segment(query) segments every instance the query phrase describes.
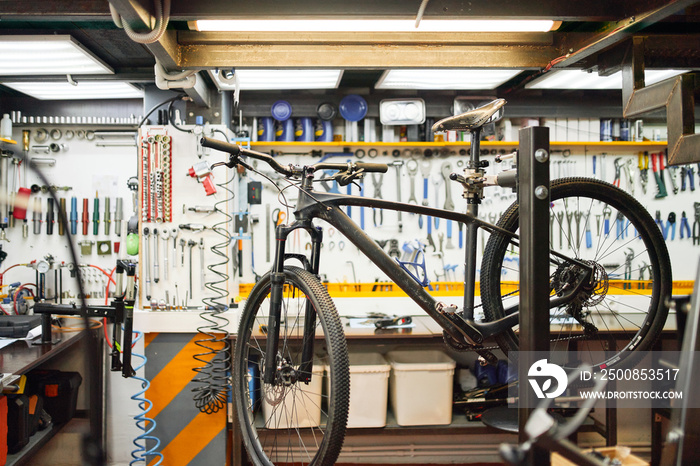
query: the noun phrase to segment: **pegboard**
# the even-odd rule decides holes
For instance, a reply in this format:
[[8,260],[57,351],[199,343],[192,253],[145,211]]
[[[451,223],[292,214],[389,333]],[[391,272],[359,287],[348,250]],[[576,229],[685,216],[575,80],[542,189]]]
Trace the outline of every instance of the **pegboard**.
[[[79,289],[71,275],[72,262],[65,236],[59,235],[58,212],[61,204],[54,204],[54,222],[47,223],[49,200],[48,186],[55,186],[59,198],[65,200],[67,217],[71,219],[72,201],[75,197],[74,236],[84,287],[89,304],[104,304],[107,278],[97,267],[109,273],[114,268],[117,258],[124,254],[126,223],[132,210],[132,197],[126,181],[137,174],[135,160],[135,131],[104,132],[104,127],[92,127],[68,125],[54,126],[34,126],[14,126],[13,139],[19,142],[13,149],[18,156],[23,152],[23,130],[29,130],[29,149],[27,156],[30,162],[35,162],[49,180],[49,185],[45,186],[34,172],[21,165],[15,166],[10,162],[8,173],[10,192],[16,193],[20,186],[34,189],[30,196],[25,221],[15,220],[15,225],[6,229],[7,241],[0,242],[7,256],[2,265],[3,275],[3,296],[9,291],[7,284],[46,282],[46,299],[67,302],[77,301]],[[94,233],[95,197],[98,201],[99,220],[97,234]],[[46,273],[40,274],[35,270],[38,262],[47,263],[50,267]],[[117,199],[121,199],[122,219],[117,230]],[[106,199],[109,199],[110,222],[105,222]],[[83,223],[83,204],[87,201],[87,224]],[[23,226],[27,232],[27,237],[23,237]],[[87,226],[87,234],[82,233]]]

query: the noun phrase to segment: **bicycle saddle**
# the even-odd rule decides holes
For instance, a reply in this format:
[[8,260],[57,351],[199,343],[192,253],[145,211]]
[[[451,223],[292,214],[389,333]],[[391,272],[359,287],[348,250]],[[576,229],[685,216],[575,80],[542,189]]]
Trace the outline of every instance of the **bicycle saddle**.
[[497,121],[502,117],[502,112],[499,111],[506,103],[505,99],[497,99],[485,105],[455,116],[445,118],[435,123],[432,127],[432,132],[452,131],[470,131],[482,127],[483,125]]

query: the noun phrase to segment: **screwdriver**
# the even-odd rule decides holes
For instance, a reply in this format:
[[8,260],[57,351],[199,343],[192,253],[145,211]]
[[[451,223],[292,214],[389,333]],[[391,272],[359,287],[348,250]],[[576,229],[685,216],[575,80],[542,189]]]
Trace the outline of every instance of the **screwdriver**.
[[41,230],[42,213],[41,198],[37,197],[35,199],[33,213],[33,233],[37,235],[40,234]]
[[59,215],[58,234],[61,236],[65,235],[65,226],[64,222],[66,221],[66,198],[59,198]]
[[54,223],[54,201],[51,197],[47,201],[47,215],[46,219],[47,227],[47,235],[52,235],[53,231]]
[[72,196],[71,201],[70,224],[70,231],[71,235],[76,235],[77,233],[78,214],[77,211],[77,198]]
[[88,199],[84,197],[83,202],[82,223],[83,224],[82,229],[83,236],[88,234],[89,221],[88,204]]
[[110,211],[110,198],[106,196],[105,200],[105,204],[104,225],[104,231],[105,235],[109,235],[110,233],[111,214]]
[[94,200],[93,222],[93,234],[98,236],[99,232],[99,201],[98,192],[96,192],[96,196]]

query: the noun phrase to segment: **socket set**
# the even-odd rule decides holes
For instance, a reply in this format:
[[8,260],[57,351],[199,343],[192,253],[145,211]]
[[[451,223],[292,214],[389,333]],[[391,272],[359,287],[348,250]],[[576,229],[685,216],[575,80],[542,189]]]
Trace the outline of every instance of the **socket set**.
[[172,152],[171,139],[165,130],[155,133],[149,132],[146,136],[141,138],[140,144],[141,158],[140,170],[141,188],[141,206],[142,222],[172,222]]

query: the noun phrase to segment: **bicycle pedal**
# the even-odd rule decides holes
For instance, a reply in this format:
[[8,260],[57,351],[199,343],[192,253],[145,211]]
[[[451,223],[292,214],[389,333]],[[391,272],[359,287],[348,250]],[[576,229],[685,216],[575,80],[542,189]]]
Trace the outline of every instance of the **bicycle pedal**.
[[499,361],[497,357],[489,350],[475,350],[479,356],[477,359],[480,365],[484,366],[488,365],[497,366]]

